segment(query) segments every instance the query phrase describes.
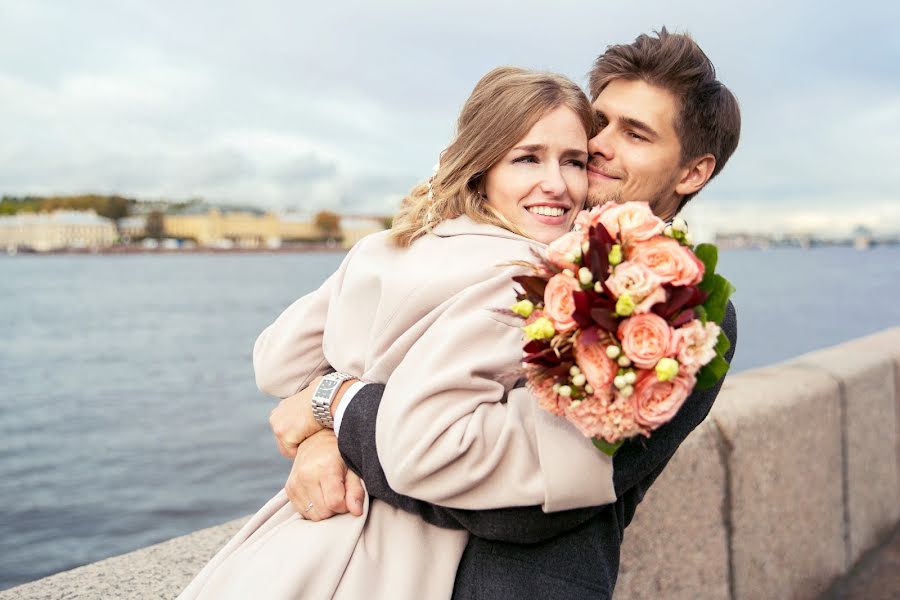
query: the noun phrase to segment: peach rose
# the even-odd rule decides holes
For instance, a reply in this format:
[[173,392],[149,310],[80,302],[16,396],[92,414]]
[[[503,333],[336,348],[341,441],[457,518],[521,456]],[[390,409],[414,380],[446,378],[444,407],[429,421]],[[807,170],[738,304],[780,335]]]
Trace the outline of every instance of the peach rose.
[[715,349],[721,330],[715,322],[708,322],[704,325],[698,318],[673,331],[671,353],[676,356],[682,368],[689,373],[693,374],[712,360],[716,354]]
[[633,403],[635,412],[635,420],[638,424],[649,428],[653,430],[671,420],[680,408],[693,389],[696,381],[695,376],[685,373],[680,373],[671,381],[660,382],[653,372],[644,372],[639,376],[634,388],[634,392],[630,399]]
[[[586,235],[590,227],[598,225],[607,213],[618,210],[620,205],[613,201],[609,201],[601,205],[588,210],[581,211],[577,217],[575,222]],[[613,238],[618,234],[618,228],[616,225],[614,229],[607,229]],[[615,225],[615,220],[608,217],[605,219]]]
[[549,244],[547,251],[548,260],[561,269],[569,269],[574,272],[578,272],[579,266],[573,262],[566,260],[567,255],[581,256],[582,250],[582,243],[585,239],[585,234],[581,232],[572,231],[558,238]]
[[646,313],[633,316],[620,322],[617,333],[622,345],[622,349],[627,357],[638,367],[644,369],[653,369],[657,362],[668,354],[671,343],[672,330],[664,319],[653,313]]
[[608,202],[592,209],[582,223],[582,227],[586,230],[585,225],[591,225],[602,224],[613,237],[620,236],[624,240],[630,242],[644,241],[661,234],[665,227],[665,223],[654,214],[646,202],[627,202],[620,204],[613,202]]
[[676,240],[660,236],[632,245],[629,250],[627,260],[643,265],[658,275],[664,282],[677,286],[693,285],[698,283],[702,280],[704,272],[704,265],[691,251],[679,244]]
[[602,343],[585,344],[583,341],[584,335],[578,335],[574,343],[573,352],[576,363],[583,373],[596,394],[608,393],[618,369],[617,364],[607,356],[605,347]]
[[575,310],[575,304],[573,293],[580,290],[580,286],[574,277],[563,274],[558,274],[550,278],[545,289],[544,298],[544,314],[551,319],[557,331],[562,332],[567,332],[575,329],[577,325],[572,316]]
[[628,260],[614,267],[614,273],[604,282],[616,298],[627,293],[636,304],[634,315],[648,312],[653,305],[666,300],[666,293],[662,286],[663,280],[652,271],[640,264]]

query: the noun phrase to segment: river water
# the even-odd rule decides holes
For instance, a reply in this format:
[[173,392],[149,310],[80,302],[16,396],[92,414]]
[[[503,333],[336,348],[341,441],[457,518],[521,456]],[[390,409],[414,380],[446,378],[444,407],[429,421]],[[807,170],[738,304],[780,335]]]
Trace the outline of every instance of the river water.
[[[316,287],[341,261],[343,254],[277,254],[96,255],[17,256],[0,259],[0,589],[252,513],[282,485],[290,467],[276,450],[266,421],[273,402],[255,389],[250,355],[255,337],[291,301]],[[900,324],[900,247],[859,252],[845,248],[722,251],[719,269],[738,287],[739,342],[733,370],[744,370]]]

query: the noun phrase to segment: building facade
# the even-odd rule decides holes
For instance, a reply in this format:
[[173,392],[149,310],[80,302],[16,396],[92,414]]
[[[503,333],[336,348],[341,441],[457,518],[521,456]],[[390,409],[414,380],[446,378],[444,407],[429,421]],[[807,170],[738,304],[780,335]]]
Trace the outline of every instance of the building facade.
[[50,213],[24,213],[0,217],[0,248],[5,248],[9,250],[26,249],[43,252],[71,248],[105,248],[114,245],[118,240],[118,232],[112,220],[98,216],[94,211],[57,211]]

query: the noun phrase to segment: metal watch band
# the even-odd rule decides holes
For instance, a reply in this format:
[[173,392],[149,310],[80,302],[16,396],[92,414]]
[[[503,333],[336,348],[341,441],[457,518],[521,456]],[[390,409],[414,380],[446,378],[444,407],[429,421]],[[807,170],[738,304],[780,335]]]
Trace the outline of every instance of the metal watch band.
[[331,405],[340,387],[343,382],[355,377],[345,373],[335,372],[327,375],[321,380],[312,397],[312,409],[314,417],[319,424],[330,429],[334,428],[333,418],[331,412]]

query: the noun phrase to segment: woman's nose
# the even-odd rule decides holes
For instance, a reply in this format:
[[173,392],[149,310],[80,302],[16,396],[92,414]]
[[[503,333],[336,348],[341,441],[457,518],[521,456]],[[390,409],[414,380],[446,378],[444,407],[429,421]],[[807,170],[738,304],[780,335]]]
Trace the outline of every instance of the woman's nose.
[[544,193],[557,197],[563,195],[566,190],[566,184],[558,165],[548,165],[541,182],[541,188]]

